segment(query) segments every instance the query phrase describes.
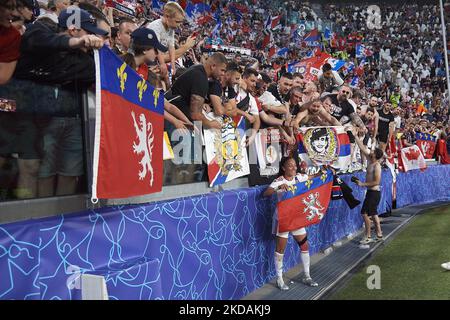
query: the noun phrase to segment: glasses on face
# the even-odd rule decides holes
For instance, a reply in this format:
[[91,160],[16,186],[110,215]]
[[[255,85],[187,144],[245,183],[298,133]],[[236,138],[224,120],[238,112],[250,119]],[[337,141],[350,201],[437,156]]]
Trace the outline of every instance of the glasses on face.
[[343,94],[347,94],[349,95],[352,93],[349,91],[342,91]]

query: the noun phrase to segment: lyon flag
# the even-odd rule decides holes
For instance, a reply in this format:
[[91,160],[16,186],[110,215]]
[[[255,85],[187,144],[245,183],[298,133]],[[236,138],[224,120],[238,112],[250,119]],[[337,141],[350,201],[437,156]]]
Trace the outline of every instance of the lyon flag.
[[319,223],[325,216],[331,197],[331,193],[333,181],[333,175],[331,171],[328,172],[309,180],[298,183],[296,185],[289,187],[288,191],[279,194],[279,198],[277,206],[278,222],[278,232],[284,232],[291,231],[314,224]]
[[96,69],[96,118],[94,156],[92,194],[93,201],[99,198],[123,198],[161,191],[162,187],[163,147],[163,113],[164,93],[154,88],[121,60],[108,47],[95,51]]
[[208,174],[210,187],[222,184],[250,173],[246,147],[245,125],[245,121],[243,117],[237,117],[233,118],[226,116],[222,116],[222,129],[204,129],[204,135],[206,156],[208,164]]
[[437,138],[432,135],[425,133],[416,133],[416,144],[420,149],[426,160],[427,159],[432,159],[434,155],[434,153],[436,146],[436,139]]

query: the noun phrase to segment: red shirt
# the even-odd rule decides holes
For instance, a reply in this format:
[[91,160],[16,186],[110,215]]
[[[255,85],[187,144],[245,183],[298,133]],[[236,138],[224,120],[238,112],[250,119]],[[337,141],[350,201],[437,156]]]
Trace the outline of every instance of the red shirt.
[[11,62],[19,59],[20,53],[20,44],[21,36],[18,30],[11,26],[7,28],[0,25],[0,63]]
[[148,65],[144,63],[137,68],[137,72],[144,80],[148,81],[148,71],[149,73]]

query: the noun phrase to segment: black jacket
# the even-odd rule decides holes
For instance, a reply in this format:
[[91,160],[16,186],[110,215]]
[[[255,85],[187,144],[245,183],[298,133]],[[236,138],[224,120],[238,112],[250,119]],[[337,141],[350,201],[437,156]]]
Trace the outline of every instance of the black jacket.
[[94,83],[95,79],[95,64],[93,56],[78,49],[71,49],[69,46],[70,37],[65,34],[58,33],[58,28],[55,23],[48,21],[37,21],[28,27],[21,40],[21,56],[18,62],[14,76],[14,78],[34,81],[40,83],[67,85],[65,84],[82,83],[88,85]]

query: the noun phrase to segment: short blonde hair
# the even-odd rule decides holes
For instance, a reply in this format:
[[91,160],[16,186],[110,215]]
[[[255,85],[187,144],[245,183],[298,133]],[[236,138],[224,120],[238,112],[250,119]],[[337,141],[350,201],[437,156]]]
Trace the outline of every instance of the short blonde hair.
[[185,14],[185,13],[183,9],[177,2],[172,1],[165,3],[163,10],[164,15],[166,15],[170,17],[172,17],[177,13],[181,14],[184,18]]

